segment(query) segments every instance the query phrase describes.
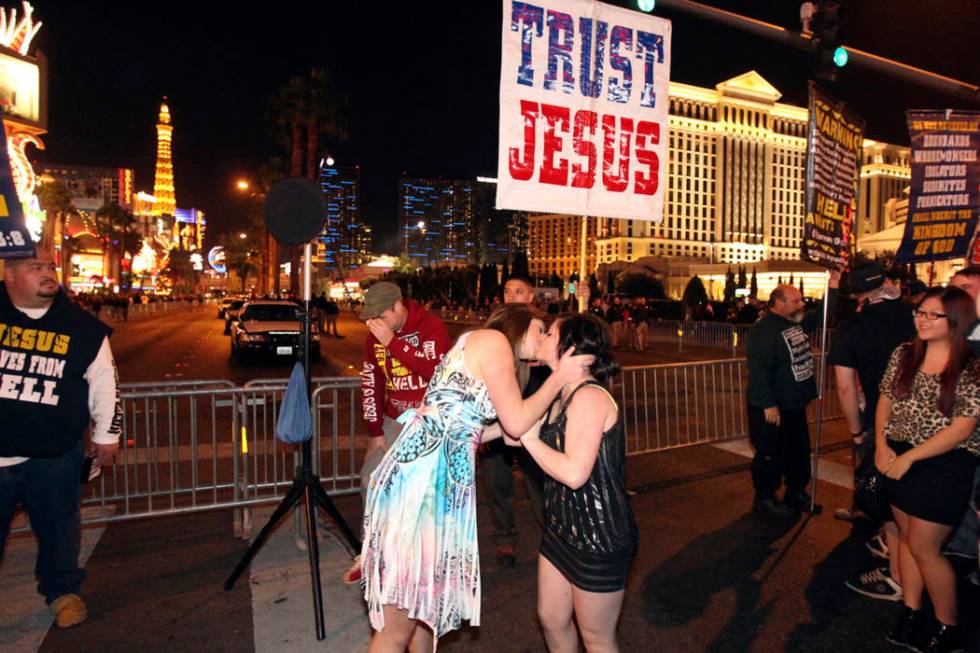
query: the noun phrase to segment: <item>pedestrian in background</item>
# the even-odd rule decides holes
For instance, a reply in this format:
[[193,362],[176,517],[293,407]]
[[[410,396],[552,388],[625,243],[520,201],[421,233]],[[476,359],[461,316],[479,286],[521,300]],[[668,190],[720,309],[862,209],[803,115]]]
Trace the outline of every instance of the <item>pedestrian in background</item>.
[[646,304],[646,298],[640,297],[634,301],[630,311],[631,317],[634,323],[634,329],[635,347],[637,351],[644,352],[646,347],[649,327],[650,311]]
[[91,424],[93,466],[109,465],[118,449],[121,420],[115,367],[108,339],[112,330],[70,301],[58,285],[57,270],[51,251],[39,246],[33,258],[7,259],[0,291],[0,351],[6,368],[1,370],[0,414],[4,417],[0,437],[0,555],[9,534],[10,523],[19,502],[25,507],[38,542],[36,567],[37,589],[55,616],[55,623],[62,628],[81,624],[87,617],[86,605],[79,595],[86,574],[78,565],[80,542],[80,485],[84,459],[83,436]]
[[342,338],[338,331],[338,325],[339,307],[335,300],[331,297],[325,296],[322,309],[325,322],[324,335],[329,334],[332,330],[332,335],[336,338]]
[[608,308],[606,311],[605,319],[610,328],[612,346],[615,347],[619,346],[622,337],[624,316],[622,303],[618,295],[611,298]]
[[[899,555],[905,609],[897,625],[885,636],[891,643],[930,653],[963,650],[963,637],[959,627],[954,570],[941,551],[942,544],[961,520],[972,494],[973,476],[980,449],[980,363],[973,358],[965,334],[976,318],[975,305],[967,293],[955,287],[931,290],[915,310],[916,340],[895,350],[882,381],[876,419],[876,466],[887,478],[885,490],[900,532]],[[935,625],[929,623],[923,611],[923,592],[927,591],[935,614]]]
[[[751,466],[752,479],[756,494],[753,505],[754,510],[766,516],[784,518],[796,512],[810,510],[811,497],[806,489],[811,477],[810,446],[806,409],[810,402],[818,396],[815,378],[815,365],[809,334],[822,324],[822,310],[805,313],[802,293],[792,285],[779,285],[772,292],[768,301],[769,312],[749,329],[747,340],[748,375],[747,408],[750,440],[756,451]],[[829,282],[829,291],[824,301],[828,303],[828,313],[836,304],[840,273],[832,272]],[[775,494],[785,480],[786,489],[782,504],[776,500]]]

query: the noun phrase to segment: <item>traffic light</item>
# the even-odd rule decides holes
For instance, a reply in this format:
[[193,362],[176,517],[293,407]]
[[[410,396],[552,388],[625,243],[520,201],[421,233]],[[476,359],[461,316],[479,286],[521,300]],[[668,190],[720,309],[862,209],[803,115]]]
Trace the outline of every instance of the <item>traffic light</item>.
[[841,45],[844,39],[847,20],[847,12],[840,1],[825,1],[819,3],[813,23],[813,37],[816,43],[815,77],[826,81],[837,82],[838,68],[843,67],[848,62],[847,50]]
[[647,12],[652,12],[655,7],[655,0],[637,0],[637,6],[640,11]]

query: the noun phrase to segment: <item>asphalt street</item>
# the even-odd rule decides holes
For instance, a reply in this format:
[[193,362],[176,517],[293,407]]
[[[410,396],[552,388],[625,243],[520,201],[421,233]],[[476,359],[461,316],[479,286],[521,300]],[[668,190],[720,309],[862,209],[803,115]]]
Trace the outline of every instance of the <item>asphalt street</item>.
[[[256,378],[279,378],[288,376],[293,360],[289,357],[275,357],[244,361],[232,361],[230,357],[230,337],[223,335],[223,321],[218,319],[215,305],[209,303],[136,318],[129,322],[121,322],[112,318],[106,321],[116,329],[111,341],[122,383],[200,379],[228,379],[239,385]],[[355,375],[359,371],[363,353],[363,344],[368,332],[366,326],[350,311],[342,311],[338,324],[341,339],[325,335],[320,342],[321,360],[314,360],[312,368],[313,376]],[[685,345],[680,352],[676,343],[656,341],[645,354],[623,348],[617,349],[617,355],[623,365],[638,365],[729,357],[727,352],[708,348]],[[447,327],[453,337],[476,324],[448,320]]]
[[[843,580],[876,564],[863,547],[871,528],[833,520],[833,508],[849,504],[845,447],[846,436],[838,420],[825,426],[817,494],[825,513],[782,524],[772,524],[752,514],[747,442],[695,446],[628,458],[627,478],[641,535],[639,555],[631,573],[619,631],[622,651],[892,651],[882,637],[900,611],[899,604],[866,599],[844,588]],[[348,651],[364,650],[370,633],[358,587],[343,586],[337,579],[349,560],[329,520],[323,520],[321,559],[329,638],[321,643],[313,639],[307,554],[295,545],[291,519],[284,522],[250,571],[229,593],[221,585],[248,545],[234,536],[231,511],[213,512],[111,524],[84,529],[83,544],[89,578],[82,590],[91,611],[87,624],[67,631],[49,628],[51,621],[31,584],[33,540],[28,534],[13,537],[0,570],[0,650],[16,653],[79,651]],[[123,382],[228,379],[238,384],[253,378],[287,376],[289,361],[229,362],[228,340],[211,304],[142,318],[117,326],[112,341]],[[447,636],[439,644],[445,651],[528,652],[545,651],[535,617],[536,545],[540,535],[518,478],[515,482],[519,565],[508,569],[495,565],[489,515],[481,500],[478,516],[483,579],[482,623]],[[356,375],[365,328],[345,313],[339,325],[344,339],[326,339],[313,375]],[[975,650],[980,650],[980,589],[960,584],[961,617]],[[677,353],[669,342],[639,360],[629,352],[622,357],[625,364],[676,360]],[[339,496],[333,500],[349,525],[360,524],[360,506],[357,497]],[[270,510],[255,510],[254,523],[263,524]],[[969,571],[970,561],[956,559],[959,571]],[[707,350],[683,356],[719,357]]]

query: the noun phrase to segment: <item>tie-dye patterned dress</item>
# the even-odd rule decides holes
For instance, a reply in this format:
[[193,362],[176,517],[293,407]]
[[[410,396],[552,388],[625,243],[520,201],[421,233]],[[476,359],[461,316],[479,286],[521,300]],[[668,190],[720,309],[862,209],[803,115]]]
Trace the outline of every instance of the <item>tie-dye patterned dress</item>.
[[365,594],[372,626],[380,631],[384,626],[383,605],[389,605],[407,610],[409,617],[427,624],[438,638],[468,620],[471,625],[479,625],[481,596],[476,518],[475,455],[484,425],[497,418],[484,383],[468,372],[463,354],[468,334],[464,334],[436,369],[419,409],[402,415],[403,430],[370,479],[364,517],[364,538],[361,561]]

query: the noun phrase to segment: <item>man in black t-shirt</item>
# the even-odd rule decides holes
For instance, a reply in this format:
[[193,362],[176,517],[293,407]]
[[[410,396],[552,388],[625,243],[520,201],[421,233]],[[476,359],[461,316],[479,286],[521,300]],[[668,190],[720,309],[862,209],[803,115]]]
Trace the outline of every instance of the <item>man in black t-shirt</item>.
[[[855,480],[868,472],[874,463],[875,413],[880,395],[879,386],[893,351],[901,344],[915,337],[916,333],[910,307],[901,301],[901,289],[890,281],[875,261],[858,262],[849,275],[848,289],[858,302],[858,312],[840,324],[835,332],[829,362],[833,364],[838,398],[853,440],[852,454],[855,468]],[[848,587],[864,595],[885,600],[900,600],[902,595],[897,556],[891,556],[889,566],[878,568],[845,583]],[[888,557],[889,553],[897,551],[898,533],[894,521],[884,525],[884,539],[877,535],[869,542],[869,550],[880,557]],[[854,507],[835,511],[835,518],[851,520],[859,515]],[[862,392],[865,406],[861,408]]]

